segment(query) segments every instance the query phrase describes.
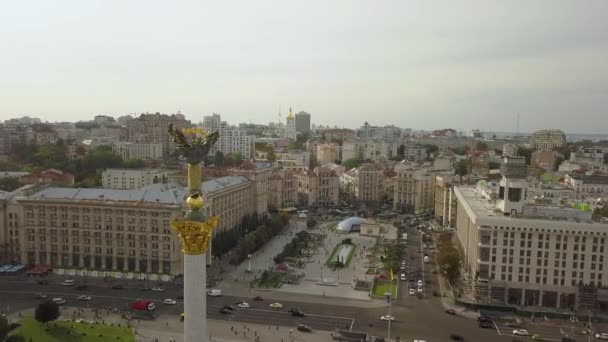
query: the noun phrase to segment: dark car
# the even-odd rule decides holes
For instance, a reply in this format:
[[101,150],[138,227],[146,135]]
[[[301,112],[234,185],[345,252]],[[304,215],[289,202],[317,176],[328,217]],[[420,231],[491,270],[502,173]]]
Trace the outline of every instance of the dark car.
[[452,315],[456,315],[456,314],[455,310],[451,309],[447,309],[445,312],[448,314]]
[[180,295],[176,296],[176,299],[181,300],[185,299],[184,298],[184,296],[183,295]]
[[461,335],[455,334],[451,334],[450,337],[451,340],[456,341],[464,341],[464,339]]
[[294,308],[291,308],[287,311],[291,313],[295,311],[300,311],[302,310],[296,307],[292,307]]
[[77,290],[88,290],[88,286],[86,285],[79,285],[74,288]]
[[224,307],[220,309],[219,312],[223,314],[231,314],[232,312],[231,310],[227,309]]
[[492,323],[488,321],[481,321],[483,322],[479,322],[479,327],[482,328],[492,328],[494,327]]
[[42,285],[47,285],[49,284],[47,280],[39,280],[38,279],[37,284]]
[[488,317],[480,316],[477,318],[478,322],[489,321],[491,321]]
[[308,326],[303,324],[299,324],[297,327],[297,330],[303,332],[312,332],[312,329]]
[[115,284],[114,286],[113,284],[111,288],[117,290],[119,290],[124,289],[123,285],[119,284]]
[[263,297],[257,296],[252,299],[255,301],[262,301],[265,299],[261,298]]
[[293,311],[291,312],[292,316],[297,317],[305,317],[305,315],[302,311],[298,310],[297,311]]
[[225,305],[224,304],[223,309],[230,310],[235,310],[237,309],[233,306],[229,305]]

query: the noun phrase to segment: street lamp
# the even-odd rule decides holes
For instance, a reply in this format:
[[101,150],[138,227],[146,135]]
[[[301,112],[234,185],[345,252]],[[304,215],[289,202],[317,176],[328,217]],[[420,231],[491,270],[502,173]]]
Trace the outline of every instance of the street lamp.
[[252,271],[251,266],[251,254],[248,254],[248,265],[247,272],[251,272]]
[[384,294],[386,300],[388,304],[388,323],[387,340],[390,342],[391,324],[392,317],[391,314],[392,294],[391,292],[388,292]]

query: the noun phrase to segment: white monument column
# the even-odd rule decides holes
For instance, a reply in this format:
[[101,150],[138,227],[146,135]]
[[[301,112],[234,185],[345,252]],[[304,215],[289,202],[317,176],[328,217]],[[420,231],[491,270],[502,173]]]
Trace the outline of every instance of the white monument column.
[[186,160],[188,164],[188,189],[189,195],[186,202],[189,209],[186,214],[184,219],[174,220],[171,224],[173,230],[179,236],[184,256],[184,342],[209,342],[209,336],[207,328],[206,309],[206,254],[209,249],[213,230],[217,225],[218,217],[207,217],[203,211],[202,167],[201,163],[219,136],[218,131],[210,134],[196,128],[184,128],[180,130],[174,130],[171,124],[169,130],[177,149]]
[[208,341],[208,335],[206,315],[206,295],[205,291],[206,283],[206,271],[205,254],[196,255],[184,254],[184,335],[184,341],[188,342],[199,341]]

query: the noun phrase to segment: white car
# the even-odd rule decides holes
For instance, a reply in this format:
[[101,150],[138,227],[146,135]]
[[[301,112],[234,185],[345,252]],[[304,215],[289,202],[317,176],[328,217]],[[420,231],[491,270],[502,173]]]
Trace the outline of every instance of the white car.
[[424,287],[420,286],[417,288],[417,292],[421,293],[422,291],[423,293],[423,288]]
[[67,301],[65,299],[61,298],[53,298],[52,301],[57,304],[60,305],[66,304]]
[[240,303],[237,306],[240,308],[248,308],[251,306],[248,303],[244,302]]
[[608,333],[597,333],[596,335],[595,333],[595,338],[597,339],[604,340],[608,340]]
[[409,289],[409,293],[410,295],[414,295],[416,294],[416,290],[412,288]]
[[81,295],[77,297],[78,300],[89,301],[93,298],[92,297],[87,295]]
[[406,281],[406,275],[405,274],[401,274],[400,279],[402,281]]
[[176,300],[170,299],[165,299],[163,302],[164,304],[169,305],[175,305],[177,303]]
[[282,304],[277,302],[278,303],[272,303],[268,306],[271,308],[276,309],[282,309],[283,307],[283,305]]
[[71,279],[70,279],[63,281],[61,284],[61,285],[66,286],[73,286],[75,285],[75,281]]
[[165,290],[164,288],[160,287],[155,287],[151,288],[151,291],[158,292],[164,292]]
[[380,319],[384,321],[395,321],[395,317],[394,316],[390,316],[386,315],[385,316],[381,316]]
[[422,286],[423,284],[422,280],[418,280],[417,284],[418,286]]
[[516,329],[514,330],[513,331],[513,335],[526,336],[527,336],[530,334],[526,331],[528,330],[522,329]]

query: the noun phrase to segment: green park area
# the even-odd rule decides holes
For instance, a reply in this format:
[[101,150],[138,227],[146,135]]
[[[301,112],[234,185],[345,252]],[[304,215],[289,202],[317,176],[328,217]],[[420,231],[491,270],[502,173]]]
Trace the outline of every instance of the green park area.
[[373,294],[376,296],[384,296],[384,294],[389,292],[392,293],[393,298],[395,298],[397,293],[396,292],[396,285],[394,281],[383,281],[385,282],[376,281],[376,282],[373,289]]
[[283,280],[285,277],[285,273],[265,270],[262,274],[260,278],[255,278],[251,283],[251,287],[266,288],[279,288],[282,284]]
[[14,334],[21,334],[26,342],[30,341],[41,342],[105,342],[109,341],[126,342],[135,342],[135,338],[131,330],[126,327],[121,327],[108,325],[85,323],[78,323],[71,321],[54,321],[46,323],[37,322],[33,317],[27,317],[20,321],[21,327],[18,328]]

